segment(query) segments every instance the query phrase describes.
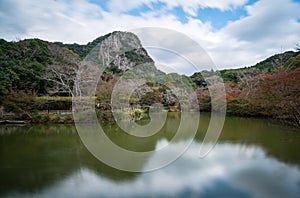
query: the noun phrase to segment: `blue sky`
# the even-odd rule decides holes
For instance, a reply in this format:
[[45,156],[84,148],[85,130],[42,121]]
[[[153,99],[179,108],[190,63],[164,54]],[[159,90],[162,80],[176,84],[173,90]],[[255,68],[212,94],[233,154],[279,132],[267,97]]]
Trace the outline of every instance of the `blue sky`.
[[[239,6],[235,8],[232,8],[224,10],[220,10],[219,8],[211,7],[199,7],[194,15],[189,14],[185,11],[182,6],[178,5],[168,9],[168,4],[161,1],[155,1],[148,4],[141,4],[133,8],[123,12],[124,13],[135,16],[141,16],[143,13],[150,12],[157,10],[163,10],[167,13],[174,15],[180,22],[184,23],[188,23],[188,17],[192,17],[196,19],[200,19],[202,21],[211,23],[212,27],[217,30],[225,27],[228,21],[234,21],[246,16],[248,15],[246,11],[245,6],[252,5],[259,0],[248,0],[243,6]],[[110,11],[109,4],[109,0],[100,1],[90,0],[89,2],[97,4],[102,7],[106,11]]]
[[[148,3],[140,4],[131,9],[123,11],[123,13],[130,15],[136,16],[140,16],[147,12],[152,12],[156,10],[164,10],[164,12],[175,16],[182,23],[188,23],[188,17],[192,17],[196,19],[200,19],[201,21],[211,23],[212,27],[216,30],[220,29],[226,26],[229,21],[234,21],[246,16],[247,16],[247,12],[244,6],[252,5],[259,0],[250,0],[241,6],[236,7],[223,10],[219,8],[213,7],[200,7],[197,9],[195,14],[191,14],[186,12],[181,5],[176,5],[170,8],[166,2],[162,1],[155,1]],[[89,2],[99,5],[102,9],[108,12],[111,11],[109,4],[109,0],[95,1],[97,0],[89,0]]]
[[[100,36],[116,30],[129,31],[136,28],[149,27],[159,27],[166,28],[183,33],[198,43],[208,54],[218,68],[234,68],[252,65],[269,56],[285,50],[292,50],[300,41],[300,0],[190,0],[186,1],[178,0],[54,0],[43,0],[43,2],[32,0],[0,0],[0,37],[9,40],[16,40],[28,38],[38,38],[51,41],[60,41],[68,43],[87,43]],[[172,62],[152,57],[159,63],[167,64],[183,73],[189,74],[194,72],[176,60]]]

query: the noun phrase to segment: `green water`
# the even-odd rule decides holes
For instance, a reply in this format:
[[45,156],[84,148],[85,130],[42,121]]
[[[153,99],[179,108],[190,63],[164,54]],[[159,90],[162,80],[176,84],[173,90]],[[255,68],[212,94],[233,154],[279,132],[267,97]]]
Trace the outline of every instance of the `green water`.
[[[201,114],[200,124],[197,134],[189,148],[181,157],[166,167],[148,173],[136,173],[126,172],[114,169],[97,160],[84,146],[73,125],[38,125],[16,126],[0,126],[0,197],[126,197],[300,197],[300,130],[284,126],[262,119],[227,117],[225,124],[217,145],[205,158],[199,158],[198,153],[210,119],[208,114]],[[163,129],[157,134],[148,138],[134,138],[123,132],[116,126],[104,126],[105,133],[118,145],[127,149],[137,151],[151,151],[168,144],[176,132],[180,122],[180,115],[176,113],[170,113]],[[159,159],[154,156],[144,161],[143,166],[145,167]],[[187,141],[184,137],[179,141],[171,145],[175,149],[180,149],[182,142]]]

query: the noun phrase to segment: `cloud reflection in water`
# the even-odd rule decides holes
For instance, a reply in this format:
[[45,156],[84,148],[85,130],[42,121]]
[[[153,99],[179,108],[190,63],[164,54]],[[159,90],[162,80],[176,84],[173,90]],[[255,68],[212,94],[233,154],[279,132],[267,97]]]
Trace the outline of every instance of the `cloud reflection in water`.
[[[8,195],[7,197],[61,197],[191,197],[195,196],[199,197],[287,197],[296,197],[300,195],[300,172],[299,167],[289,165],[268,156],[263,149],[257,146],[251,146],[247,145],[226,143],[218,144],[208,156],[203,159],[199,158],[198,155],[200,144],[194,142],[185,154],[173,163],[162,169],[155,171],[141,174],[133,180],[117,182],[106,178],[98,174],[93,170],[83,167],[72,175],[40,192],[32,194]],[[171,144],[172,150],[181,149],[182,143]],[[154,155],[147,163],[154,163],[159,159]],[[166,142],[158,142],[157,147],[164,146]]]

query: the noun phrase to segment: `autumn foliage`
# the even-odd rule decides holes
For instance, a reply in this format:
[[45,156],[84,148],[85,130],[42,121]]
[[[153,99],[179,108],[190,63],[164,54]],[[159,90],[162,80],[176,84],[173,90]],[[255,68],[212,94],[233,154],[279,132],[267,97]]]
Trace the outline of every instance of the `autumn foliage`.
[[282,68],[273,73],[262,73],[246,79],[241,80],[237,85],[231,82],[226,83],[227,106],[228,112],[236,115],[251,116],[260,116],[276,118],[278,119],[291,121],[296,124],[300,124],[300,69],[289,71],[285,71]]
[[260,114],[270,116],[277,118],[284,119],[289,119],[300,125],[300,70],[299,68],[292,71],[288,71],[280,70],[274,74],[267,74],[263,76],[264,80],[258,83],[257,89],[253,91],[249,98],[250,102],[254,105],[260,107]]

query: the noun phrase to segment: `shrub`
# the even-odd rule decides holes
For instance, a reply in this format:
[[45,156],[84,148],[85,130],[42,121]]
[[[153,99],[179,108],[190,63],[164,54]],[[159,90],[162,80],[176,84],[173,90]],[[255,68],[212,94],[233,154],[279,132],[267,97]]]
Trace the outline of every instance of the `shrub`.
[[135,120],[139,120],[143,118],[144,116],[144,111],[141,109],[134,109],[132,113],[130,114],[134,114],[131,116],[134,116]]
[[58,122],[62,119],[61,118],[59,114],[54,114],[50,116],[50,118],[51,122],[56,123],[60,123]]
[[50,120],[50,116],[46,114],[42,115],[41,116],[40,122],[43,123],[48,123]]
[[69,123],[73,121],[73,117],[72,114],[69,114],[65,115],[64,119],[64,123]]
[[41,122],[41,118],[42,116],[40,114],[36,114],[32,116],[31,121],[31,122],[36,123],[40,123]]

